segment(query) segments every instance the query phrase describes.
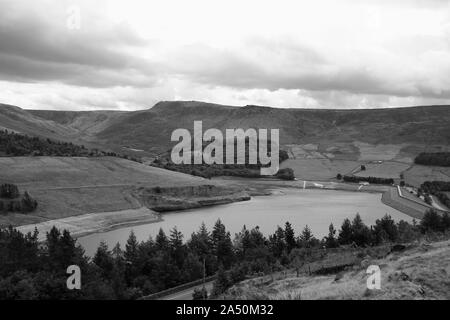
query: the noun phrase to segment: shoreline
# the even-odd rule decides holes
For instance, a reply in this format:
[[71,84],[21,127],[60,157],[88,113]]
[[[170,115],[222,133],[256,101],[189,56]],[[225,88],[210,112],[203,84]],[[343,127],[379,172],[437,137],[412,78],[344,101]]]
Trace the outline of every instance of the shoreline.
[[45,240],[46,234],[54,226],[61,230],[67,229],[75,239],[96,233],[101,233],[126,227],[162,221],[162,217],[157,213],[145,207],[142,207],[138,209],[130,209],[110,212],[92,213],[59,219],[55,219],[35,224],[29,224],[16,227],[14,228],[23,233],[33,232],[36,227],[39,232],[38,240],[41,242]]
[[[255,183],[254,179],[249,180],[235,179],[222,179],[228,184],[244,186],[250,197],[243,200],[238,197],[235,201],[223,201],[204,203],[203,205],[159,212],[148,208],[144,206],[137,209],[129,209],[109,212],[91,213],[78,216],[73,216],[60,219],[54,219],[34,224],[21,225],[15,228],[24,233],[33,232],[36,227],[39,232],[39,241],[45,240],[46,233],[54,226],[61,230],[67,229],[75,239],[98,233],[102,233],[123,228],[147,224],[160,222],[164,220],[164,215],[172,213],[186,211],[194,209],[226,204],[249,200],[253,197],[272,196],[283,194],[283,189],[294,190],[317,190],[350,192],[381,193],[382,195],[380,202],[405,214],[413,218],[419,219],[420,213],[414,212],[390,201],[386,201],[386,195],[391,193],[395,187],[385,186],[372,186],[372,188],[359,188],[359,185],[330,182],[313,182],[309,181],[305,182],[301,181],[261,180]],[[323,185],[318,188],[317,184]]]

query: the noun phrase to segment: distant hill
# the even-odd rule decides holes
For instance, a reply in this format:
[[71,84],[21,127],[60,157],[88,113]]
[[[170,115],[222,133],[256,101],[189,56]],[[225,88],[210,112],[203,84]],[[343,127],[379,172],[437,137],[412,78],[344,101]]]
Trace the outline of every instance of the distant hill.
[[280,142],[285,145],[294,144],[316,144],[351,143],[357,141],[374,145],[387,144],[400,145],[404,148],[410,148],[412,153],[423,152],[434,146],[450,146],[450,106],[424,106],[403,108],[341,110],[303,109],[285,109],[255,106],[236,107],[200,102],[189,102],[175,101],[157,103],[152,109],[129,112],[103,111],[81,112],[24,110],[14,106],[0,105],[0,127],[25,133],[54,138],[64,141],[70,141],[103,148],[110,148],[114,151],[127,147],[131,150],[144,150],[143,155],[155,155],[168,150],[172,144],[170,138],[172,131],[178,128],[193,130],[193,121],[203,120],[204,130],[212,127],[224,130],[228,128],[280,128]]
[[149,150],[153,148],[158,151],[165,148],[169,144],[172,131],[177,128],[187,128],[192,130],[194,120],[203,120],[204,129],[213,127],[223,130],[227,128],[280,128],[280,143],[287,144],[331,142],[348,142],[356,140],[374,144],[398,144],[407,143],[428,145],[433,144],[449,145],[450,139],[450,106],[439,106],[370,110],[318,110],[296,109],[282,109],[254,106],[237,107],[223,106],[204,103],[182,102],[161,102],[149,110],[130,113],[113,123],[106,129],[98,133],[97,137],[101,140],[109,141],[115,144],[133,144],[142,149]]
[[49,138],[53,138],[59,140],[64,140],[77,135],[76,131],[69,128],[56,122],[46,119],[38,117],[27,111],[15,106],[0,104],[0,129],[6,129],[20,133]]

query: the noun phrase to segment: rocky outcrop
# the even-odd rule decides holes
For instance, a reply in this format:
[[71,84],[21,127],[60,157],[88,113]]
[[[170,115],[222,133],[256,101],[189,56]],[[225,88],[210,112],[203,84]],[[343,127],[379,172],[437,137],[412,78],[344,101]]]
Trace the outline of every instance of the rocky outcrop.
[[143,205],[155,211],[160,212],[175,211],[229,203],[233,202],[250,200],[249,194],[241,189],[230,187],[222,187],[214,185],[203,185],[199,186],[171,187],[162,188],[160,187],[148,188],[142,187],[137,190],[137,196]]

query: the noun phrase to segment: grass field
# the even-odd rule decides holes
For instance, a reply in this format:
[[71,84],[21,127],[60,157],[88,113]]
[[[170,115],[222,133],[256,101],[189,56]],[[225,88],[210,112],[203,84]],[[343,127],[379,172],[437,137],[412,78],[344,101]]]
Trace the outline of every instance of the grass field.
[[367,177],[372,176],[370,177],[391,178],[399,178],[401,173],[411,167],[410,165],[402,163],[396,162],[387,162],[377,163],[373,162],[365,165],[366,171],[360,171],[354,175],[356,176]]
[[119,158],[110,157],[94,158],[48,157],[11,157],[7,158],[0,158],[0,169],[2,181],[16,184],[27,189],[47,189],[65,187],[128,185],[142,184],[161,187],[177,185],[183,185],[202,184],[205,180],[200,178],[148,166],[135,162]]
[[359,160],[363,161],[382,160],[386,161],[394,159],[398,155],[400,151],[403,146],[401,145],[382,144],[374,145],[367,143],[355,141],[354,144],[360,150],[360,156]]
[[450,167],[434,167],[430,166],[414,165],[409,169],[404,172],[404,177],[406,183],[413,186],[418,187],[425,181],[450,181]]
[[193,186],[205,184],[210,182],[201,178],[156,168],[119,158],[108,157],[100,158],[68,158],[46,157],[15,157],[13,158],[0,158],[1,184],[6,182],[17,184],[22,192],[26,190],[38,201],[38,209],[34,212],[26,215],[16,214],[0,215],[0,225],[20,225],[40,222],[48,220],[91,213],[136,209],[141,206],[137,199],[133,196],[133,189],[137,187],[152,187]]
[[324,180],[335,179],[337,174],[340,173],[343,175],[348,173],[359,166],[361,164],[357,161],[343,160],[315,159],[290,159],[281,163],[281,168],[285,168],[288,167],[293,169],[295,174],[296,178],[300,179],[309,180]]

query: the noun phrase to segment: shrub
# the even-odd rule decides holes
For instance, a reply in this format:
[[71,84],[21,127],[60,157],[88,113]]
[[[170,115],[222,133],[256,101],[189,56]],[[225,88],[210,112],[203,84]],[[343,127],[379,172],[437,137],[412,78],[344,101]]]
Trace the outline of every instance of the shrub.
[[34,211],[37,207],[37,201],[32,198],[28,193],[29,192],[25,192],[21,202],[21,211],[27,213],[25,212],[30,212]]
[[393,178],[389,178],[369,177],[349,176],[345,175],[347,176],[342,177],[345,182],[351,182],[355,183],[364,182],[368,182],[374,184],[386,184],[391,185],[394,183],[394,179]]
[[435,209],[429,209],[425,214],[421,221],[420,226],[422,232],[424,233],[432,231],[442,231],[442,221],[440,216]]
[[208,293],[206,289],[206,288],[203,287],[199,289],[198,288],[194,289],[193,296],[193,300],[206,300],[208,297]]
[[277,178],[285,180],[294,180],[295,178],[294,171],[290,168],[283,168],[285,169],[280,169],[276,175]]
[[19,190],[17,186],[12,184],[2,184],[0,187],[0,197],[10,199],[14,199],[19,197]]

